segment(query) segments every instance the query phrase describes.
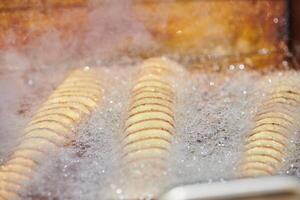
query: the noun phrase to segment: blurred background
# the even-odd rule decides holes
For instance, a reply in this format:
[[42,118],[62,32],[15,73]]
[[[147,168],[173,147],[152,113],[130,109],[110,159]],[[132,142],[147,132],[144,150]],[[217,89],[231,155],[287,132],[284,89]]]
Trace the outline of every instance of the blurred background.
[[[109,0],[65,0],[61,1],[53,0],[1,0],[0,5],[0,50],[7,52],[21,52],[32,57],[32,55],[45,62],[54,62],[82,57],[100,57],[105,60],[112,60],[121,55],[137,58],[145,58],[163,54],[185,63],[202,63],[207,61],[232,57],[250,57],[249,65],[255,65],[251,62],[252,56],[258,54],[266,56],[271,59],[257,63],[255,68],[270,67],[281,61],[288,51],[288,46],[297,57],[299,38],[299,13],[297,9],[300,3],[295,0],[214,0],[210,1],[186,0],[168,0],[164,1],[134,0],[125,1]],[[47,48],[47,56],[42,55]]]

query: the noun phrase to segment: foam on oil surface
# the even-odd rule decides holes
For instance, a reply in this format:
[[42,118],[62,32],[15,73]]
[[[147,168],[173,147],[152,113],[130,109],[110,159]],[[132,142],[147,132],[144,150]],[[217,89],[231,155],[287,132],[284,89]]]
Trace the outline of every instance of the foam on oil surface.
[[[170,162],[170,185],[180,185],[184,183],[222,181],[237,177],[237,166],[242,154],[245,137],[251,130],[254,126],[254,117],[263,101],[267,98],[272,89],[284,82],[296,83],[299,82],[299,73],[293,72],[285,72],[271,73],[263,75],[253,72],[235,72],[227,75],[209,74],[204,74],[195,76],[188,81],[183,82],[179,91],[177,115],[177,126],[178,132],[173,151],[172,162]],[[291,144],[289,153],[295,148]],[[291,152],[290,157],[294,158],[295,154]],[[286,164],[291,163],[287,159]],[[294,140],[295,136],[290,139]]]
[[179,89],[179,94],[177,104],[177,125],[178,133],[174,143],[173,153],[174,157],[171,157],[170,169],[171,179],[176,184],[211,181],[212,180],[227,178],[233,176],[233,170],[239,155],[241,141],[243,136],[247,131],[251,125],[250,119],[255,111],[255,104],[262,98],[253,98],[255,91],[255,87],[254,83],[260,78],[259,74],[238,72],[224,76],[225,75],[211,74],[193,76],[189,81],[185,81]]
[[99,108],[86,123],[82,124],[76,131],[77,136],[72,146],[66,147],[61,153],[50,159],[40,168],[29,189],[24,195],[27,199],[44,198],[75,199],[97,199],[102,188],[106,188],[106,192],[110,186],[113,187],[113,183],[111,183],[111,178],[120,165],[119,135],[122,127],[121,121],[125,119],[125,111],[129,97],[129,90],[131,86],[131,75],[135,68],[129,69],[117,69],[113,68],[107,69],[103,68],[104,78],[103,83],[104,93],[103,102]]
[[[156,189],[149,196],[155,196],[169,188],[186,183],[220,181],[235,178],[236,168],[242,152],[244,138],[254,125],[253,118],[259,106],[266,97],[271,88],[286,80],[299,81],[300,74],[296,72],[282,72],[262,74],[240,70],[232,70],[225,74],[211,73],[206,74],[200,73],[192,75],[185,71],[181,71],[179,76],[173,82],[176,93],[176,103],[175,114],[177,133],[174,138],[169,163],[162,182],[151,183]],[[106,77],[103,84],[105,89],[103,102],[99,108],[86,123],[81,125],[76,131],[77,137],[71,146],[67,146],[58,154],[48,159],[37,172],[28,190],[23,193],[23,199],[80,199],[115,198],[123,199],[131,195],[126,193],[126,185],[135,185],[142,189],[146,181],[132,182],[120,169],[120,136],[122,130],[134,77],[137,70],[137,66],[127,67],[115,67],[109,68],[102,68]],[[1,90],[10,92],[1,96],[1,128],[0,137],[1,141],[0,156],[3,160],[14,145],[16,139],[29,119],[40,104],[50,93],[54,86],[62,80],[66,70],[62,70],[54,79],[46,71],[30,72],[14,71],[1,74]],[[300,162],[296,159],[299,155],[297,131],[291,141],[290,154],[281,173],[299,175]],[[28,110],[25,115],[20,115],[17,110],[24,100],[25,96],[29,98]],[[30,78],[24,79],[24,74],[30,74]],[[11,91],[11,87],[18,91]]]
[[26,124],[28,123],[33,114],[46,99],[56,85],[63,80],[64,72],[64,68],[61,69],[61,73],[57,73],[50,68],[42,70],[30,70],[23,68],[21,68],[17,65],[11,65],[10,68],[0,68],[0,95],[1,93],[0,102],[0,139],[1,143],[0,148],[0,164],[6,158],[9,151],[18,142],[18,138]]

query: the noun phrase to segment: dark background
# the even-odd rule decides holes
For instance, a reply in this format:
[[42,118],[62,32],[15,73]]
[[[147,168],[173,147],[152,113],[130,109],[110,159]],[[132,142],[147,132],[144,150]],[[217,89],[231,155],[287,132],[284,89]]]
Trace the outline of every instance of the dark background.
[[289,3],[289,14],[288,12],[290,19],[290,29],[289,27],[290,33],[289,31],[290,36],[289,43],[291,51],[292,51],[297,59],[298,63],[300,62],[300,1],[298,0],[290,0]]

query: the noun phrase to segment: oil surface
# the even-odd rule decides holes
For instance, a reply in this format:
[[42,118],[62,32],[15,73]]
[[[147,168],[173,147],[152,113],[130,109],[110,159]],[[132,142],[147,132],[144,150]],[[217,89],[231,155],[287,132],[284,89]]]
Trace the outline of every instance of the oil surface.
[[[147,185],[142,179],[139,183],[129,181],[122,169],[122,152],[120,136],[124,130],[123,126],[128,116],[127,110],[131,100],[131,91],[134,86],[141,63],[135,61],[138,65],[125,63],[105,66],[95,66],[103,71],[103,103],[85,124],[80,125],[75,131],[76,137],[72,145],[66,147],[54,157],[50,158],[40,166],[29,185],[29,189],[22,194],[22,199],[37,199],[41,198],[56,199],[94,199],[99,197],[116,198],[120,199],[134,195],[125,189],[130,185],[139,185],[139,193],[150,197],[155,196],[174,186],[187,183],[219,181],[225,181],[235,177],[238,172],[238,163],[243,155],[244,143],[247,135],[255,126],[255,117],[261,106],[267,99],[271,91],[283,82],[299,83],[299,73],[294,71],[261,73],[252,71],[247,71],[242,67],[235,67],[228,66],[229,70],[225,73],[191,73],[179,65],[175,66],[179,75],[170,83],[176,94],[174,108],[174,114],[176,133],[172,139],[172,144],[164,172],[160,178],[162,181],[150,182],[153,188],[146,191]],[[1,90],[6,91],[6,95],[1,95],[1,108],[0,112],[1,120],[1,140],[0,155],[3,162],[20,136],[26,124],[47,97],[70,69],[62,66],[59,70],[47,67],[34,72],[19,69],[9,70],[1,73]],[[299,162],[295,158],[299,153],[297,136],[299,129],[292,133],[288,143],[288,154],[278,174],[299,174],[298,170]],[[135,171],[139,173],[140,168]]]

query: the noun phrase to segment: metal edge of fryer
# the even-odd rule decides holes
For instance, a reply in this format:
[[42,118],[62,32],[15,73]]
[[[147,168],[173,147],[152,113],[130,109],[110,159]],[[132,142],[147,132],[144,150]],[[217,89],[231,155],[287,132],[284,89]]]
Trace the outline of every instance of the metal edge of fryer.
[[300,199],[300,181],[298,178],[286,176],[274,176],[272,177],[250,178],[233,180],[226,182],[220,182],[201,184],[195,184],[187,185],[176,187],[170,190],[161,196],[158,200],[222,200],[228,199],[233,200],[252,200],[256,199],[263,200],[293,200]]

